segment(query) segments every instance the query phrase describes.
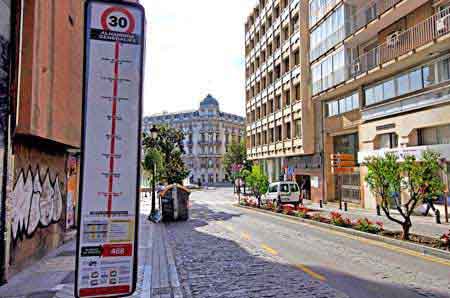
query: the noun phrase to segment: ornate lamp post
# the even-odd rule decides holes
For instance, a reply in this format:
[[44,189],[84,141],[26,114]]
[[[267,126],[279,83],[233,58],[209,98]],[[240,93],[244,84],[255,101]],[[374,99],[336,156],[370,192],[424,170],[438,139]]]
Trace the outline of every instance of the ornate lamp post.
[[[156,171],[156,166],[155,161],[153,161],[152,168],[152,177],[153,175],[152,184],[152,191],[151,208],[151,212],[149,216],[150,221],[151,220],[155,214],[156,204],[156,196],[155,191],[156,187],[155,183]],[[154,124],[150,130],[150,137],[154,144],[158,136],[159,130]]]

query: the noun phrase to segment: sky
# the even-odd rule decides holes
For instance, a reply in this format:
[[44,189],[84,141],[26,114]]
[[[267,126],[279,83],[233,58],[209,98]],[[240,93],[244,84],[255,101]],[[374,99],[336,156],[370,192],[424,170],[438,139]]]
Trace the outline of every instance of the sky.
[[201,100],[209,93],[218,100],[222,111],[241,115],[245,114],[244,100],[245,88],[245,67],[244,50],[245,36],[244,27],[245,21],[251,10],[256,4],[256,0],[140,0],[141,4],[145,7],[147,20],[147,41],[144,89],[144,116],[165,111],[172,112],[197,109]]

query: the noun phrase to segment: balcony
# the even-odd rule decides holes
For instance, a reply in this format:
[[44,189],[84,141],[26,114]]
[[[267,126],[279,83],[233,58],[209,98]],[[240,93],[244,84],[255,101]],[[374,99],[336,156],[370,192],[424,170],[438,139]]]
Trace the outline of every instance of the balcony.
[[198,141],[198,144],[201,145],[221,145],[222,143],[221,141],[217,140],[218,141],[210,140],[211,141],[205,140],[202,140]]
[[[349,42],[353,44],[358,43],[362,43],[373,38],[376,33],[412,11],[427,1],[425,0],[406,1],[404,0],[373,0],[366,2],[358,0],[348,0],[345,5],[345,21],[341,21],[336,27],[334,32],[328,34],[326,38],[316,45],[311,48],[310,55],[311,61],[315,60],[326,53],[334,47],[344,42],[348,45]],[[387,11],[402,1],[404,2],[400,8],[393,10],[387,17],[379,18]],[[370,30],[361,30],[374,21]],[[355,9],[354,13],[348,15],[349,8]],[[353,34],[355,34],[350,41],[346,39]]]
[[348,73],[350,77],[355,77],[365,73],[389,61],[406,54],[411,51],[427,44],[450,33],[450,8],[447,8],[422,22],[390,38],[384,43],[364,54],[352,61],[348,69]]

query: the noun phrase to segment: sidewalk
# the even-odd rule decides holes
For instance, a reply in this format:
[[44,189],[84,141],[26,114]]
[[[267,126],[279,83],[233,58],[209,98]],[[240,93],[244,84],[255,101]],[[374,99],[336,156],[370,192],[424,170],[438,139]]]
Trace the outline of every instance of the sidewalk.
[[[141,210],[139,234],[138,272],[137,291],[130,297],[137,298],[183,298],[172,253],[167,242],[166,228],[164,224],[153,224],[147,220],[150,203],[144,197],[141,201]],[[57,249],[40,261],[11,278],[8,283],[0,288],[0,298],[74,298],[76,241],[72,241]]]
[[[319,210],[324,214],[328,214],[333,211],[336,211],[353,220],[360,218],[365,217],[372,221],[383,221],[385,229],[393,231],[401,231],[401,226],[387,218],[381,209],[381,216],[377,216],[375,210],[369,210],[360,208],[348,207],[348,211],[339,210],[339,204],[329,202],[321,208],[318,203],[313,203],[310,201],[306,201],[305,206],[312,209]],[[411,218],[413,226],[412,225],[411,233],[437,238],[439,238],[450,229],[450,224],[445,222],[444,214],[441,214],[441,220],[442,224],[436,224],[434,216],[412,216]],[[400,215],[394,213],[393,217],[401,219]]]

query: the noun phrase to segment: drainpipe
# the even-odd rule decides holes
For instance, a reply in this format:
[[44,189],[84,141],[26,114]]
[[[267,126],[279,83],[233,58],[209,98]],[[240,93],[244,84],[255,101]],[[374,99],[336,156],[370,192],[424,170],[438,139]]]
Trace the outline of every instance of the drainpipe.
[[[21,28],[17,22],[22,19],[22,14],[23,0],[12,0],[10,4],[10,36],[8,52],[9,60],[9,77],[8,88],[9,92],[8,97],[9,102],[8,109],[6,112],[6,126],[4,129],[4,144],[2,182],[1,193],[0,224],[0,285],[7,283],[7,258],[8,244],[6,214],[8,172],[9,164],[8,166],[9,155],[11,151],[11,98],[17,94],[17,88],[13,87],[17,74],[17,69],[14,68],[16,64],[16,60],[20,55],[16,53],[17,47],[17,41],[20,40]],[[20,19],[17,18],[17,15],[20,10]]]

